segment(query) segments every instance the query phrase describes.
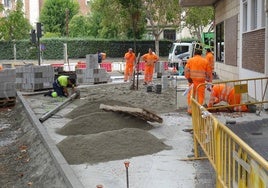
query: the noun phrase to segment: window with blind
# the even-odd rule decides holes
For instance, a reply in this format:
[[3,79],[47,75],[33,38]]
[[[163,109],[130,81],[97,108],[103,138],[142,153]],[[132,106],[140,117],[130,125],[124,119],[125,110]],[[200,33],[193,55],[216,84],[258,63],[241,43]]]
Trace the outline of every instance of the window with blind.
[[265,25],[265,15],[264,4],[264,0],[242,0],[242,25],[243,32],[247,32],[258,29],[263,28]]
[[216,47],[215,45],[216,49],[216,61],[221,62],[225,61],[224,60],[224,22],[222,22],[216,25]]

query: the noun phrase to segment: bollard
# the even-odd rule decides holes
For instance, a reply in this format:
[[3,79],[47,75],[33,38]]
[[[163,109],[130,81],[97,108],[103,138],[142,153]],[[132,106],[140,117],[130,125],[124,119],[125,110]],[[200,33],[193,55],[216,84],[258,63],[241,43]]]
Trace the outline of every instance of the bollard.
[[162,86],[161,84],[157,84],[155,87],[156,89],[155,90],[157,94],[161,94]]
[[126,168],[126,176],[127,184],[127,188],[129,188],[129,182],[128,173],[128,169],[130,162],[129,161],[125,161],[124,163]]
[[149,85],[151,86],[147,86],[146,90],[147,88],[147,92],[152,92],[153,90],[153,86]]

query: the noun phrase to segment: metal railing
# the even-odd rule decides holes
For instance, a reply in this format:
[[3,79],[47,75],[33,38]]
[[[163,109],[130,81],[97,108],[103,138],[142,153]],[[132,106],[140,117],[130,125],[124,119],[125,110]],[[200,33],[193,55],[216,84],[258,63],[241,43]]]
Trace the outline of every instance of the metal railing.
[[[196,97],[192,96],[191,103],[192,101],[192,119],[194,143],[194,159],[202,158],[199,153],[199,149],[200,147],[212,165],[216,173],[216,188],[229,188],[233,187],[246,188],[259,188],[268,187],[268,162],[242,140],[225,125],[222,123],[211,113],[204,107],[197,102]],[[268,78],[257,78],[255,79],[247,79],[213,83],[214,84],[222,83],[232,85],[243,85],[240,91],[238,90],[235,92],[246,95],[246,96],[239,105],[247,104],[250,98],[251,103],[262,105],[268,101],[264,100],[266,92]],[[229,108],[229,105],[217,107],[220,108]],[[249,87],[257,89],[249,90]]]
[[[241,101],[240,101],[236,104],[230,105],[230,104],[214,106],[210,108],[206,108],[209,110],[224,109],[232,109],[232,107],[246,105],[253,104],[257,105],[257,108],[258,112],[262,111],[263,109],[263,104],[268,102],[267,98],[266,100],[265,97],[266,93],[267,95],[268,83],[268,77],[262,77],[260,78],[256,78],[246,79],[236,80],[222,81],[210,83],[200,84],[197,88],[204,86],[205,84],[205,87],[211,86],[211,87],[216,85],[223,84],[226,86],[234,89],[236,95],[241,95]],[[207,104],[210,97],[209,96],[209,92],[206,97],[205,101]],[[197,97],[198,93],[196,93],[196,96],[192,96],[195,98]],[[236,98],[233,99],[236,100]]]

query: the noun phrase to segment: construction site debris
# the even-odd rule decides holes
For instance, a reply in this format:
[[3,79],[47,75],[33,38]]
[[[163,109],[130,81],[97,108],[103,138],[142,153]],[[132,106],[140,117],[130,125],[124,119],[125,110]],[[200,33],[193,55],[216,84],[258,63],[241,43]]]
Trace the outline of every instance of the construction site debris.
[[139,108],[128,107],[122,106],[113,106],[102,104],[100,105],[100,109],[116,112],[121,112],[129,114],[139,118],[143,119],[147,121],[154,122],[162,123],[163,121],[163,119],[159,116],[154,113],[149,111],[145,109]]
[[50,111],[45,114],[40,118],[39,119],[40,122],[43,122],[53,115],[57,112],[64,106],[79,96],[79,94],[78,90],[74,93],[62,103],[54,108],[54,109]]

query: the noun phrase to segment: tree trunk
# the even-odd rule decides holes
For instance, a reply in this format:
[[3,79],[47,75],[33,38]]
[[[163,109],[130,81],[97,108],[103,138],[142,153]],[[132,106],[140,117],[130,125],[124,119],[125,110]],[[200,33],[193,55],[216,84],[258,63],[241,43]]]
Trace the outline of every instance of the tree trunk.
[[156,55],[160,56],[159,55],[159,35],[155,35],[155,51]]

